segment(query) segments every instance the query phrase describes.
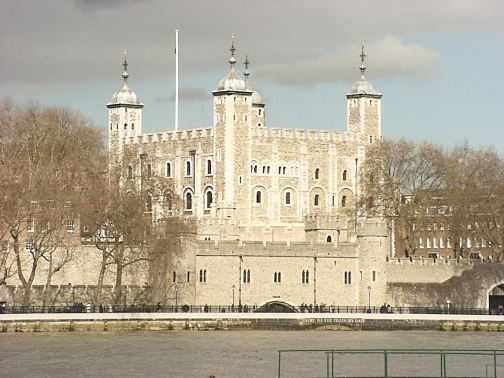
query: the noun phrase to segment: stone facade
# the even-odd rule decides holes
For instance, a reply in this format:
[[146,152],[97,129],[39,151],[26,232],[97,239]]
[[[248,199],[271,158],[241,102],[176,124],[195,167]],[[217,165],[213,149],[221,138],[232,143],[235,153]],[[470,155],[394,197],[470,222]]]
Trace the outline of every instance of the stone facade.
[[[213,124],[211,128],[141,134],[141,113],[143,105],[127,86],[117,92],[109,104],[110,160],[121,172],[123,181],[145,186],[146,178],[155,176],[166,181],[182,200],[183,215],[198,220],[195,239],[170,277],[171,299],[176,291],[181,302],[192,304],[228,304],[234,302],[238,304],[259,305],[275,300],[295,305],[301,304],[356,305],[378,304],[384,300],[386,279],[385,266],[389,243],[386,225],[382,220],[367,221],[357,213],[356,204],[359,194],[359,170],[364,160],[367,146],[381,140],[381,97],[364,77],[365,66],[361,65],[361,76],[347,96],[348,114],[346,132],[268,128],[266,122],[266,106],[260,94],[252,88],[247,69],[243,80],[235,73],[234,49],[232,45],[229,73],[213,92]],[[162,193],[151,194],[153,200],[152,217],[158,219],[173,214],[174,209],[161,202]],[[128,76],[125,63],[124,86]]]

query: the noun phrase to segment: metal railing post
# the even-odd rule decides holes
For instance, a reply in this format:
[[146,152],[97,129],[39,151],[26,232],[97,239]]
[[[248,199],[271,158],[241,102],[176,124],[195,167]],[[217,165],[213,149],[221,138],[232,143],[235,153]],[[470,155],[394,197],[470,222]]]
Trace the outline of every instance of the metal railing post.
[[278,372],[277,377],[280,378],[281,376],[281,351],[277,352],[279,353],[278,360]]
[[497,359],[496,350],[493,350],[494,360],[494,377],[497,378]]
[[388,351],[384,350],[384,377],[387,378],[388,376],[388,365],[387,356],[387,352]]
[[329,378],[330,378],[329,371],[330,370],[329,365],[329,353],[326,353],[326,377]]
[[331,353],[331,377],[334,378],[334,350],[332,350]]
[[443,373],[444,373],[443,377],[446,377],[447,376],[446,359],[446,353],[443,351],[442,350],[443,356],[443,367],[444,365]]

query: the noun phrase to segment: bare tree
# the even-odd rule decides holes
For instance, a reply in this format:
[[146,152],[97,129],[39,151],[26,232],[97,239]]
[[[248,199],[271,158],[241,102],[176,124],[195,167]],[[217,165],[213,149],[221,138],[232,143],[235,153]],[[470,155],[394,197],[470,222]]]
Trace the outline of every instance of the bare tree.
[[[69,242],[69,221],[75,222],[81,198],[88,189],[87,179],[93,172],[97,158],[103,151],[102,137],[99,131],[85,118],[67,109],[61,108],[42,108],[35,104],[19,106],[7,101],[0,103],[0,148],[2,179],[0,185],[0,224],[8,235],[9,248],[12,248],[18,277],[24,289],[23,305],[28,306],[30,302],[31,288],[44,260],[49,265],[47,281],[50,285],[52,276],[71,258],[67,255]],[[54,262],[59,247],[67,257]]]
[[363,209],[363,213],[369,216],[384,216],[389,222],[389,226],[396,229],[403,241],[406,254],[413,255],[416,250],[416,243],[414,235],[416,219],[419,210],[429,205],[432,191],[443,187],[444,180],[443,173],[438,164],[442,154],[440,147],[428,143],[424,143],[418,146],[411,142],[402,139],[398,141],[386,140],[368,149],[361,180],[364,189],[359,206]]

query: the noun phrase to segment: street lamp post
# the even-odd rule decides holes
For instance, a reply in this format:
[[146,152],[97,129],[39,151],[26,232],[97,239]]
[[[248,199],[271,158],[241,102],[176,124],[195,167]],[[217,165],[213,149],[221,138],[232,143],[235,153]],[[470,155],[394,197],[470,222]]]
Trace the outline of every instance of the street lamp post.
[[178,312],[178,285],[176,282],[174,286],[175,292],[175,312]]
[[368,313],[371,313],[371,304],[370,306],[371,300],[371,290],[372,290],[371,286],[368,286]]
[[449,299],[446,300],[447,308],[447,312],[449,315],[450,311],[450,308],[451,300]]
[[236,287],[233,283],[232,288],[232,311],[234,311],[235,297],[235,291]]

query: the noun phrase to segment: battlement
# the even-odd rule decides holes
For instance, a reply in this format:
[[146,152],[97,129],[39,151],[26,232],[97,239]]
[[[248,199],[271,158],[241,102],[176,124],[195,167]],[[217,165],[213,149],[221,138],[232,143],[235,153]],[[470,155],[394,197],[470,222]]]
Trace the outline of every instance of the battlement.
[[225,255],[248,256],[252,255],[277,256],[287,255],[292,256],[305,256],[322,257],[327,256],[336,257],[340,256],[349,257],[358,257],[358,250],[356,243],[341,243],[338,245],[334,243],[304,242],[274,241],[243,241],[239,240],[235,241],[214,240],[206,241],[198,240],[196,247],[199,255]]
[[445,258],[440,258],[408,257],[387,257],[387,264],[396,266],[398,265],[422,267],[426,267],[443,265],[452,266],[460,266],[471,267],[475,264],[480,263],[480,260],[465,259]]
[[325,141],[330,142],[355,141],[355,135],[350,133],[338,131],[325,131],[309,129],[310,130],[300,129],[272,128],[255,128],[253,131],[253,137],[275,138],[282,139],[295,139],[302,140]]
[[171,142],[191,140],[195,140],[200,139],[209,138],[213,136],[213,128],[199,128],[197,129],[182,130],[176,131],[171,131],[160,133],[143,134],[143,135],[128,137],[125,138],[125,144],[137,144],[163,142]]

